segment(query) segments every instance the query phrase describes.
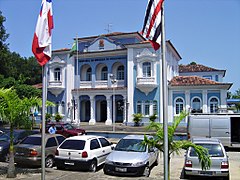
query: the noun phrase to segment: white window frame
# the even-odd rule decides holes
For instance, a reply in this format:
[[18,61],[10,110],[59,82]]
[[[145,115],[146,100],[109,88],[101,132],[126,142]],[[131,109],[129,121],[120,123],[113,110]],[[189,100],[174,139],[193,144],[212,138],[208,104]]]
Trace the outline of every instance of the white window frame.
[[61,81],[61,68],[58,67],[54,69],[54,81]]
[[199,109],[194,109],[197,110],[201,110],[202,108],[202,101],[200,97],[196,96],[194,96],[191,100],[191,107],[193,111],[194,107],[193,109],[193,103],[195,102],[192,102],[196,99],[200,100],[199,101]]
[[[179,115],[185,108],[185,102],[184,98],[183,98],[179,96],[175,98],[174,101],[174,113],[175,115]],[[182,100],[181,104],[180,101],[178,104],[177,100],[180,99]],[[181,106],[183,107],[181,109],[180,105]],[[179,107],[177,107],[178,105]],[[176,109],[178,108],[178,110]]]
[[[209,112],[212,113],[216,113],[220,104],[220,101],[218,97],[214,96],[213,95],[210,99],[209,97]],[[217,104],[216,102],[211,102],[212,99],[216,99],[217,100]]]
[[142,64],[142,76],[145,77],[151,77],[152,75],[152,63],[148,61],[144,62]]

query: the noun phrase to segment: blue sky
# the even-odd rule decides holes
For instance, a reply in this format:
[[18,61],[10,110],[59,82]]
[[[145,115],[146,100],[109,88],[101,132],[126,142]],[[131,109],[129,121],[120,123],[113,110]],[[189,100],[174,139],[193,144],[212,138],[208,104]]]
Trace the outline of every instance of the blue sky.
[[[193,61],[214,68],[227,70],[224,81],[235,83],[229,91],[235,92],[240,86],[240,0],[165,0],[165,19],[166,39],[170,39],[182,57],[181,64],[187,64]],[[103,34],[107,33],[108,24],[111,24],[110,32],[131,32],[140,31],[142,27],[145,11],[148,0],[53,0],[54,25],[52,42],[53,50],[64,48],[71,48],[74,36],[83,37]],[[4,25],[7,31],[10,35],[8,41],[10,50],[18,53],[24,57],[32,56],[31,47],[32,40],[40,8],[41,0],[0,0],[0,8],[3,14],[6,18]]]

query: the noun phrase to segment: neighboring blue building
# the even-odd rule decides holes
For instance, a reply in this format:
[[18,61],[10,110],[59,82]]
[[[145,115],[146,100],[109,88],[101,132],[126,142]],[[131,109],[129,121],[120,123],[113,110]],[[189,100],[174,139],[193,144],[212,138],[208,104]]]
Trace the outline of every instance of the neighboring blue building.
[[[162,80],[161,73],[161,58],[160,51],[155,51],[149,42],[144,39],[138,32],[132,32],[130,33],[112,33],[103,35],[80,38],[77,39],[78,43],[78,51],[70,55],[70,49],[63,49],[53,51],[52,59],[48,62],[48,100],[56,103],[56,107],[49,107],[48,112],[52,114],[58,112],[64,116],[66,120],[70,120],[75,123],[86,122],[93,124],[100,121],[110,126],[114,121],[132,124],[132,115],[136,113],[140,113],[144,114],[143,123],[149,123],[149,116],[155,113],[158,115],[158,122],[163,122],[163,111],[161,89]],[[200,65],[192,65],[184,66],[179,64],[181,57],[173,45],[170,41],[166,41],[167,79],[169,83],[168,102],[168,121],[172,122],[175,115],[179,114],[184,109],[192,112],[215,113],[219,107],[225,109],[226,103],[227,91],[233,84],[222,82],[225,74],[225,70],[218,70]]]

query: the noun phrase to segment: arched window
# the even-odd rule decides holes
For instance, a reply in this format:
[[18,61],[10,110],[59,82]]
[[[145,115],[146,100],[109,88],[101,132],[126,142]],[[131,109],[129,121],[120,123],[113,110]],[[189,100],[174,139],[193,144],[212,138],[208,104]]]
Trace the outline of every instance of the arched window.
[[61,75],[60,68],[55,68],[54,71],[54,81],[61,81]]
[[144,62],[142,66],[142,69],[143,77],[151,77],[151,63],[149,62]]
[[89,67],[86,72],[86,81],[91,81],[92,77],[91,79],[92,75],[92,71],[91,67]]
[[106,65],[105,67],[102,68],[101,75],[101,80],[107,80],[108,69]]
[[181,98],[177,98],[175,102],[175,114],[179,114],[183,111],[184,103],[183,99]]
[[158,114],[158,110],[157,101],[155,99],[153,102],[153,114]]
[[192,99],[192,106],[191,106],[193,111],[195,112],[199,112],[201,109],[201,100],[197,97],[196,97]]
[[144,113],[145,115],[149,115],[150,113],[150,102],[149,101],[145,101],[145,106]]
[[124,80],[124,66],[122,65],[118,67],[117,70],[117,80]]
[[211,98],[210,101],[210,113],[216,113],[218,109],[219,103],[218,99],[214,97],[215,98]]
[[137,113],[142,113],[142,103],[143,102],[139,101],[137,103]]

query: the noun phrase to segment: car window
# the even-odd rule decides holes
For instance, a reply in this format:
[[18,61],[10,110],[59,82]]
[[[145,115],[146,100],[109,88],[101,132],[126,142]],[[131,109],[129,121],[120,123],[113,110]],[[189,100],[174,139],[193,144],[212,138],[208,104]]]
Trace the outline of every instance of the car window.
[[58,136],[56,137],[59,144],[60,144],[66,139],[62,136]]
[[146,150],[146,145],[143,145],[142,142],[144,140],[136,139],[121,139],[118,143],[115,148],[116,151],[128,151],[141,152],[145,152]]
[[100,148],[100,145],[97,139],[93,139],[92,141],[91,139],[90,146],[90,150],[96,149]]
[[59,148],[64,149],[68,149],[79,150],[83,150],[85,146],[85,141],[83,140],[67,140],[62,143],[64,144],[61,144]]
[[24,144],[39,145],[40,147],[41,143],[41,137],[28,137],[24,139],[20,144]]
[[48,139],[46,145],[46,147],[50,147],[57,146],[57,143],[55,137],[52,137]]
[[99,138],[99,139],[103,148],[104,147],[111,145],[109,141],[104,138]]
[[61,125],[57,125],[55,126],[57,130],[63,130],[63,127]]
[[[208,150],[209,156],[214,157],[224,157],[223,151],[221,145],[219,144],[196,144],[202,146]],[[195,152],[194,148],[191,148],[190,151],[190,156],[197,156],[196,152]]]
[[71,124],[65,124],[63,125],[64,129],[70,130],[75,129]]

